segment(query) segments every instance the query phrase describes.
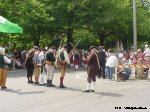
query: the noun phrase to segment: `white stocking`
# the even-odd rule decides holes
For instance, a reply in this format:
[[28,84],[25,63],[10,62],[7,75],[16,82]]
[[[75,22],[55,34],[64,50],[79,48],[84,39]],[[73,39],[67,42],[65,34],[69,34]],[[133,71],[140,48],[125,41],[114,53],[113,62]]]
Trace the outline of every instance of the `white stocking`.
[[91,86],[91,90],[94,90],[95,88],[95,82],[92,81]]
[[91,83],[88,83],[87,81],[87,85],[86,90],[90,90]]

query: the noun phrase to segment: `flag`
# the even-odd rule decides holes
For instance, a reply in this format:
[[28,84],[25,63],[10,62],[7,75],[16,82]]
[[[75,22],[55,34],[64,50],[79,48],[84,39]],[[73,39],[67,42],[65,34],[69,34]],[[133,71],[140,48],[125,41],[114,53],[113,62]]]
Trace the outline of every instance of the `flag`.
[[23,31],[23,30],[20,26],[16,24],[11,22],[5,18],[1,16],[0,17],[0,32],[9,33],[22,33]]

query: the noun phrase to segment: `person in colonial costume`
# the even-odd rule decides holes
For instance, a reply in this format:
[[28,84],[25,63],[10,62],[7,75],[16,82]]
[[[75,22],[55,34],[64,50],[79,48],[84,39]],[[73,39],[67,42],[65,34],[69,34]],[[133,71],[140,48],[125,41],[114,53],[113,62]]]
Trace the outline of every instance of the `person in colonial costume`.
[[80,62],[80,55],[76,49],[73,53],[73,59],[74,69],[77,70],[78,70]]
[[39,56],[40,52],[40,51],[41,50],[37,49],[34,54],[33,60],[34,64],[34,72],[35,80],[35,84],[39,84],[39,80],[40,68],[41,64]]
[[26,56],[26,58],[25,65],[27,69],[27,73],[28,83],[33,83],[32,76],[33,76],[34,64],[33,59],[35,52],[39,49],[37,48],[39,47],[35,46],[30,50],[29,51]]
[[46,57],[45,58],[46,50],[47,49],[41,49],[41,51],[39,55],[40,63],[41,67],[40,65],[40,70],[39,83],[41,85],[45,85],[44,80],[44,76],[46,73],[45,63]]
[[96,46],[92,46],[90,47],[91,51],[87,59],[88,60],[87,75],[88,75],[87,80],[87,86],[84,92],[90,92],[90,91],[94,92],[96,79],[96,75],[98,74],[100,67],[99,59],[100,57],[99,58],[98,48]]
[[66,88],[63,83],[63,82],[65,75],[67,64],[70,64],[70,61],[69,56],[67,52],[68,48],[65,44],[60,51],[59,54],[59,58],[60,58],[58,63],[61,65],[61,69],[60,82],[59,88]]
[[56,57],[55,59],[56,50],[55,46],[52,46],[46,53],[46,59],[45,66],[47,73],[47,87],[53,87],[56,85],[52,84],[52,83],[54,75],[55,69],[54,64],[55,66]]
[[88,61],[87,60],[88,53],[83,52],[85,53],[83,53],[82,62],[82,66],[85,68],[87,68]]
[[5,54],[5,48],[0,47],[0,83],[1,89],[6,89],[7,87],[6,88],[6,83],[7,71],[5,66],[6,64],[10,64],[11,62],[11,60],[6,57]]

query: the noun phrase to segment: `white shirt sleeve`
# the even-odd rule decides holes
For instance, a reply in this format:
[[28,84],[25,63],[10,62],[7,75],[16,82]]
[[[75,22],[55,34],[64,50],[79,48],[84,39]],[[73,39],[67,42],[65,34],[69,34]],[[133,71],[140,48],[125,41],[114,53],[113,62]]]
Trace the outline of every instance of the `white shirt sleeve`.
[[118,61],[116,57],[114,57],[115,59],[115,66],[119,65],[118,64]]
[[148,47],[144,52],[145,56],[150,56],[150,49]]
[[65,61],[68,63],[66,64],[70,64],[70,60],[67,52],[65,50],[64,53]]
[[5,55],[4,57],[4,61],[8,64],[12,63],[11,62],[10,58],[9,60]]

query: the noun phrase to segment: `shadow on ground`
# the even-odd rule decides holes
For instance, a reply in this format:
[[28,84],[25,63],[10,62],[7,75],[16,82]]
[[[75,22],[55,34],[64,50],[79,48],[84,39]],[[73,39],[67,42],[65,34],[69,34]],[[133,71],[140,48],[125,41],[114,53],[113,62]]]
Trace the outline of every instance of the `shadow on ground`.
[[20,90],[22,89],[15,90],[11,89],[7,88],[9,89],[1,90],[2,91],[12,93],[19,94],[17,95],[22,95],[35,94],[40,94],[46,92],[44,91],[34,91],[24,92]]
[[66,87],[68,88],[63,88],[55,87],[55,89],[63,90],[67,90],[72,91],[81,92],[87,94],[92,94],[90,93],[99,95],[103,96],[114,97],[120,97],[124,96],[124,95],[116,93],[108,92],[84,92],[84,90],[76,88]]

